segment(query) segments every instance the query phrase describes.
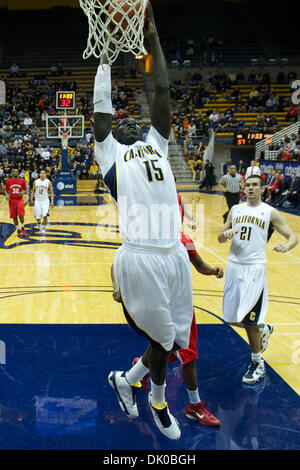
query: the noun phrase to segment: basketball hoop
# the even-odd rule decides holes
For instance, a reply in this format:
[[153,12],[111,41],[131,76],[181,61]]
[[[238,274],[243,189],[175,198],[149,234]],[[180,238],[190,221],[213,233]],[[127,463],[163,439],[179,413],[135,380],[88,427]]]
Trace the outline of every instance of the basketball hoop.
[[[143,33],[145,13],[148,0],[121,0],[113,2],[113,9],[111,8],[112,0],[79,0],[80,6],[88,18],[89,30],[86,49],[83,53],[83,58],[86,59],[93,55],[102,62],[105,55],[110,66],[116,60],[120,52],[130,52],[135,55],[148,54],[143,45],[144,37]],[[122,18],[121,23],[115,19]]]

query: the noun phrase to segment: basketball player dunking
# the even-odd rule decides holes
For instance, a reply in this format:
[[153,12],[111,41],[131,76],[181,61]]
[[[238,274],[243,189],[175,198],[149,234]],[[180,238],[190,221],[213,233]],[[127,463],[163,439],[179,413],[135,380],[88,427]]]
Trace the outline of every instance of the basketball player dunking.
[[54,204],[54,198],[53,189],[51,181],[47,178],[45,170],[41,170],[40,174],[40,178],[34,181],[33,188],[31,196],[31,203],[34,199],[34,214],[38,224],[38,227],[42,235],[45,235],[46,231],[45,227],[46,227],[48,220],[48,215],[50,203],[49,198],[50,195],[51,201],[51,208]]
[[[118,208],[120,230],[124,242],[116,254],[113,265],[113,274],[119,290],[125,316],[130,326],[149,341],[149,345],[142,358],[128,371],[112,371],[109,375],[109,383],[116,392],[120,407],[129,418],[138,417],[136,398],[137,384],[146,374],[150,373],[151,390],[148,396],[149,406],[158,429],[170,439],[180,439],[181,432],[177,421],[170,412],[165,397],[165,382],[168,359],[173,350],[188,347],[193,311],[191,268],[186,250],[180,241],[181,222],[178,207],[176,187],[171,168],[167,160],[171,118],[169,83],[166,63],[161,47],[150,4],[148,4],[148,18],[145,25],[144,34],[149,43],[153,59],[154,94],[151,118],[152,124],[144,142],[141,128],[134,119],[123,119],[112,134],[111,74],[109,65],[98,66],[94,89],[94,104],[95,154],[106,184],[109,188]],[[162,217],[161,209],[166,211]]]
[[[9,202],[10,217],[14,220],[14,224],[17,230],[17,235],[20,236],[21,235],[26,236],[26,231],[24,226],[24,222],[25,210],[23,197],[25,193],[27,188],[25,180],[19,176],[19,170],[15,167],[12,171],[12,178],[9,178],[6,182],[5,193],[6,191],[6,197]],[[20,220],[20,226],[18,220]]]
[[270,223],[287,241],[284,245],[278,244],[273,248],[277,252],[287,252],[297,245],[298,239],[277,210],[261,201],[261,197],[264,190],[263,186],[264,182],[260,175],[254,175],[246,178],[245,185],[246,202],[232,207],[230,211],[226,222],[218,237],[220,244],[232,239],[228,264],[226,269],[223,302],[223,312],[224,320],[234,326],[245,328],[248,338],[251,351],[251,361],[249,367],[242,380],[245,384],[252,384],[259,381],[265,374],[265,366],[261,355],[266,349],[269,337],[273,330],[273,326],[264,322],[268,305],[268,296],[266,270],[266,247],[268,239],[268,231]]
[[[189,399],[189,404],[185,410],[185,414],[188,418],[193,419],[203,425],[210,426],[219,426],[220,422],[206,407],[207,403],[202,401],[199,396],[196,366],[196,362],[198,357],[197,346],[197,327],[196,323],[195,312],[193,312],[193,319],[190,334],[189,345],[187,349],[180,349],[170,355],[169,362],[179,360],[182,364],[182,375],[186,388]],[[213,275],[219,278],[223,278],[223,269],[219,267],[212,267],[203,261],[196,249],[194,242],[188,235],[181,233],[181,241],[187,250],[191,262],[199,273],[206,275]],[[188,209],[185,212],[184,203],[184,198],[178,193],[178,200],[182,221],[185,215],[189,220],[192,226],[196,228],[196,223],[193,219],[192,215]],[[121,302],[120,294],[112,276],[114,290],[113,295],[114,300]],[[147,384],[148,374],[140,381],[145,391],[147,388]],[[133,365],[140,359],[134,358]]]

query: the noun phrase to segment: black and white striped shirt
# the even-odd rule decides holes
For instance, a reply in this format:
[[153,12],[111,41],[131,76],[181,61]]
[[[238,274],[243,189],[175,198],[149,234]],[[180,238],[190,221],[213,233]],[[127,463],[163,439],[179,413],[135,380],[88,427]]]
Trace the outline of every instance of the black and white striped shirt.
[[233,193],[238,193],[240,190],[240,184],[244,183],[242,176],[240,174],[236,173],[235,177],[228,173],[220,178],[219,183],[220,184],[227,188],[228,192]]

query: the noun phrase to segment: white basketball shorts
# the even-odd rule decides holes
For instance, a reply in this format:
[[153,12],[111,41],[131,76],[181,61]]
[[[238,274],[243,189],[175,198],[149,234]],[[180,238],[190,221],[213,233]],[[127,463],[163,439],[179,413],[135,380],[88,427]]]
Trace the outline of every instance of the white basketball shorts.
[[226,269],[223,302],[223,317],[226,322],[231,323],[237,323],[242,322],[251,325],[258,325],[264,322],[268,306],[268,292],[266,270],[265,264],[238,264],[233,262],[229,262]]
[[47,200],[43,201],[35,201],[34,210],[34,214],[36,219],[39,220],[42,218],[47,216],[49,209],[50,203],[48,198]]
[[143,247],[126,241],[117,251],[113,266],[115,279],[120,291],[125,316],[129,325],[136,331],[147,339],[154,347],[168,351],[172,350],[174,342],[182,348],[188,348],[190,332],[193,314],[192,277],[190,262],[185,248],[179,240],[173,248],[161,248]]

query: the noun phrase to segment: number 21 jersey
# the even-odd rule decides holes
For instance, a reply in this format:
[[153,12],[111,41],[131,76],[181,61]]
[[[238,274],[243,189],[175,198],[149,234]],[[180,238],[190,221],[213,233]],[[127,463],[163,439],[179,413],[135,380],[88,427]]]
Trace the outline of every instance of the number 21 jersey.
[[250,206],[246,202],[232,207],[232,228],[236,233],[232,240],[230,248],[229,261],[241,264],[264,264],[267,262],[266,255],[266,247],[271,213],[274,209],[263,202],[256,206]]

